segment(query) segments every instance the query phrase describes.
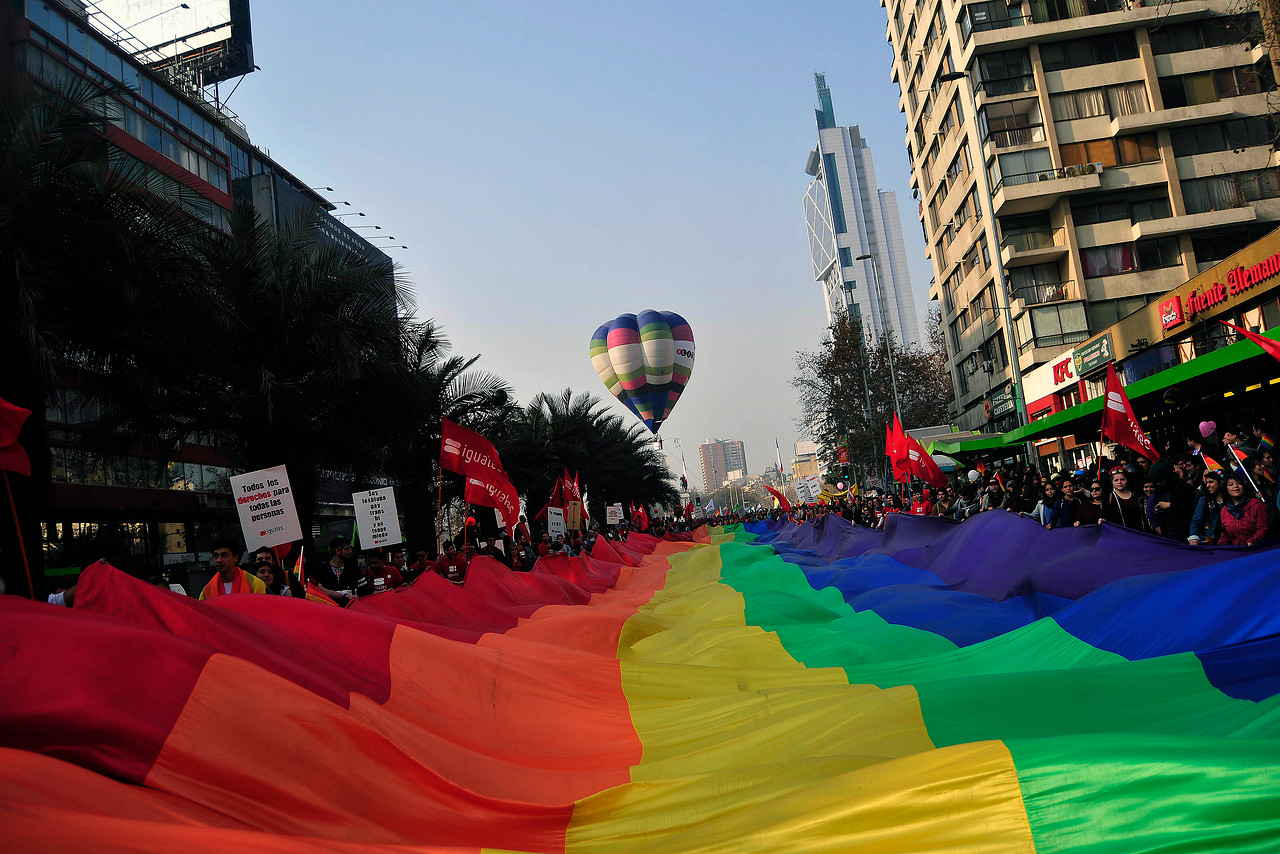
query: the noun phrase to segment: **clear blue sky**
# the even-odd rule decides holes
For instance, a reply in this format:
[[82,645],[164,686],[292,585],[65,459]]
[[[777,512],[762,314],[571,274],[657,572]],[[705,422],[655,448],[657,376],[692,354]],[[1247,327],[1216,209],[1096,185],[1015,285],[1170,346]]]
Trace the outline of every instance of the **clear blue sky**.
[[684,440],[693,482],[700,483],[694,446],[712,435],[744,440],[752,474],[773,462],[775,435],[788,462],[798,408],[791,386],[795,350],[815,348],[826,326],[820,287],[813,282],[801,204],[808,181],[803,165],[815,141],[813,71],[825,71],[840,124],[859,124],[873,151],[881,187],[898,191],[919,310],[927,308],[928,265],[909,187],[902,115],[897,111],[883,9],[871,2],[416,3],[271,0],[252,7],[257,72],[247,77],[228,104],[245,119],[254,142],[311,185],[326,185],[369,215],[346,222],[379,225],[411,249],[395,253],[416,296],[419,315],[440,321],[459,353],[483,355],[479,365],[510,380],[520,399],[569,387],[611,399],[591,369],[586,346],[597,325],[618,314],[650,307],[680,312],[692,324],[698,355],[690,385],[661,433]]

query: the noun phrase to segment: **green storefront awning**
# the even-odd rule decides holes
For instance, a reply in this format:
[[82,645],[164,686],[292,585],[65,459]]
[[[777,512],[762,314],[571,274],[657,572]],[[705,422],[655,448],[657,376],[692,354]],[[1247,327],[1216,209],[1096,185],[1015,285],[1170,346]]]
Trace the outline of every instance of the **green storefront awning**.
[[951,455],[985,451],[1004,448],[1006,437],[1002,435],[988,435],[966,441],[956,441],[952,442],[937,440],[932,443],[927,450],[931,453],[937,452]]
[[[1273,360],[1253,342],[1243,340],[1159,372],[1151,376],[1125,386],[1125,391],[1131,401],[1138,401],[1147,396],[1164,392],[1167,388],[1202,378],[1219,370],[1238,366],[1251,360]],[[1099,423],[1104,397],[1096,397],[1005,434],[1003,440],[1010,445],[1031,440],[1075,434],[1087,419]],[[1264,333],[1264,337],[1280,340],[1280,329]],[[1274,366],[1280,373],[1280,362]]]

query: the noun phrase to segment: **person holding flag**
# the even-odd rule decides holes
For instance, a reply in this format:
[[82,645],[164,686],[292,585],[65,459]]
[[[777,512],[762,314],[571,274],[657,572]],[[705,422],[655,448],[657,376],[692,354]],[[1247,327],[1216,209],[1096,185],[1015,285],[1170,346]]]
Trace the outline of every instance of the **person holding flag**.
[[1254,496],[1245,478],[1233,473],[1226,476],[1224,482],[1227,494],[1220,513],[1221,525],[1219,545],[1241,545],[1252,546],[1265,539],[1268,533],[1267,512],[1261,500]]

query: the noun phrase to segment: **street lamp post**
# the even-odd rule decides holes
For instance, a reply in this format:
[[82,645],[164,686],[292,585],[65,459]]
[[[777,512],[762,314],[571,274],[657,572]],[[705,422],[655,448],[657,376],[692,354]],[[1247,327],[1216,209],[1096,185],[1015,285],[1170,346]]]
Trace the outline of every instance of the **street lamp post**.
[[[986,221],[985,231],[995,271],[995,289],[1001,313],[1006,340],[1009,344],[1012,381],[1015,397],[1015,411],[1020,427],[1029,424],[1020,365],[1020,348],[1012,318],[1009,297],[994,214],[991,189],[980,139],[974,148],[978,153],[977,168],[981,189],[978,195]],[[976,126],[977,118],[976,98],[969,75],[961,70],[940,75],[938,82],[963,81],[962,87],[968,93],[972,119]],[[1028,465],[1037,465],[1034,443],[1027,439],[1024,446]]]
[[878,264],[876,258],[871,254],[856,256],[855,260],[870,260],[873,267],[873,274],[878,304],[879,304],[884,335],[894,401],[895,412],[901,413],[896,377],[896,373],[890,340],[893,326],[889,323],[878,271]]

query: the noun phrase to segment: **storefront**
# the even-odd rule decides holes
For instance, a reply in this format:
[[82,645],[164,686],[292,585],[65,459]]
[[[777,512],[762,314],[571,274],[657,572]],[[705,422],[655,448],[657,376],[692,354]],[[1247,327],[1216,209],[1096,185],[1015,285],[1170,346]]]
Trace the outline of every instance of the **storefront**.
[[1280,228],[1080,344],[1072,352],[1029,373],[1025,379],[1031,424],[1005,435],[1006,443],[1071,438],[1081,445],[1097,441],[1107,363],[1113,362],[1137,413],[1158,448],[1169,442],[1175,446],[1203,420],[1226,426],[1263,421],[1273,428],[1280,422],[1280,363],[1221,323],[1225,321],[1280,339]]

